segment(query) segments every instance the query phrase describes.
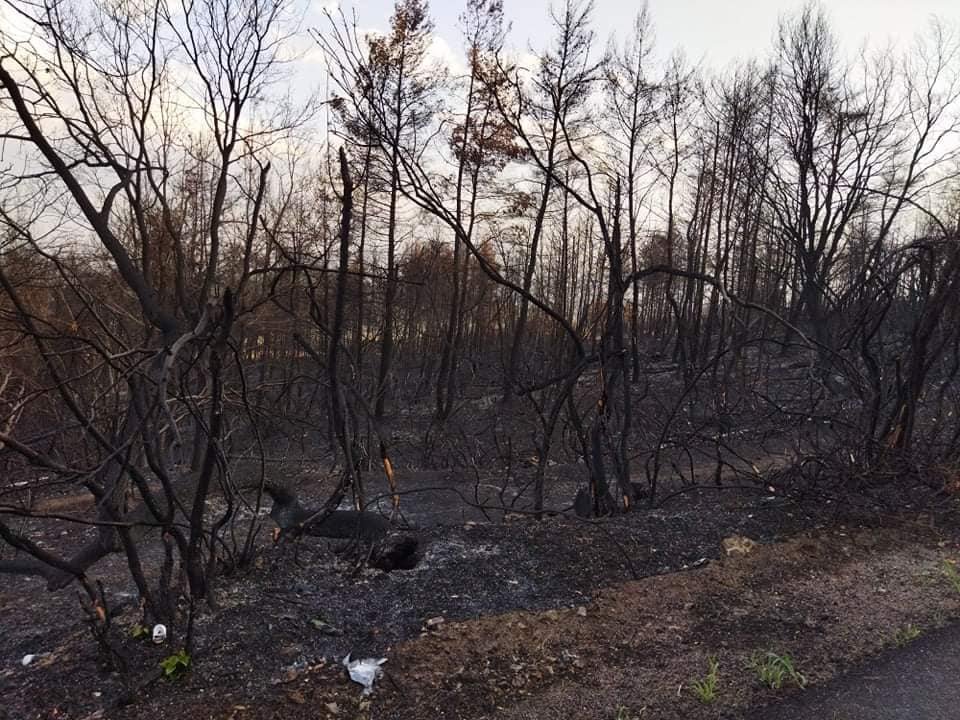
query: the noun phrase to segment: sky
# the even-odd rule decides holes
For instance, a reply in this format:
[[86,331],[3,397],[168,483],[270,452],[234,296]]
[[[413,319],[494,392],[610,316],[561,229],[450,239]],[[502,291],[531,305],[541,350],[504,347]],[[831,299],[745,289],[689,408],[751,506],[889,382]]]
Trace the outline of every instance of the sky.
[[[763,57],[770,51],[779,16],[801,8],[802,0],[649,0],[659,56],[664,57],[680,46],[693,64],[702,61],[711,68],[723,68],[738,58]],[[908,43],[935,15],[960,25],[960,2],[956,0],[822,0],[844,49],[853,54],[865,41],[877,48],[890,43]],[[546,0],[504,0],[505,15],[512,21],[511,44],[521,50],[528,46],[539,47],[546,42],[549,31]],[[639,4],[637,0],[595,0],[595,27],[599,39],[605,41],[615,31],[629,29]],[[431,0],[431,11],[436,23],[437,34],[452,48],[460,47],[456,21],[465,3],[456,0]],[[384,28],[392,9],[392,0],[343,0],[344,8],[355,7],[362,27]],[[331,0],[311,0],[317,7]]]
[[[738,59],[766,58],[771,51],[779,17],[801,9],[803,0],[647,0],[654,30],[656,55],[662,63],[674,50],[683,49],[689,65],[697,65],[720,72]],[[960,0],[821,0],[844,52],[853,56],[864,43],[879,49],[893,43],[905,49],[917,34],[923,32],[934,15],[944,19],[960,32]],[[355,10],[360,31],[386,30],[395,0],[293,0],[293,7],[302,12],[301,30],[324,30],[329,26],[323,12],[340,6],[348,15]],[[505,13],[512,26],[507,45],[521,57],[529,49],[536,51],[549,44],[553,30],[548,15],[550,0],[503,0]],[[466,71],[457,18],[463,12],[466,0],[429,0],[436,28],[432,51],[436,58],[444,61],[456,76]],[[304,31],[292,41],[291,57],[297,58],[288,80],[294,97],[315,93],[324,97],[326,89],[323,54],[316,42]],[[594,26],[599,50],[612,35],[628,32],[642,0],[594,0]],[[0,22],[8,31],[21,21],[0,1]],[[0,146],[0,162],[8,153]]]

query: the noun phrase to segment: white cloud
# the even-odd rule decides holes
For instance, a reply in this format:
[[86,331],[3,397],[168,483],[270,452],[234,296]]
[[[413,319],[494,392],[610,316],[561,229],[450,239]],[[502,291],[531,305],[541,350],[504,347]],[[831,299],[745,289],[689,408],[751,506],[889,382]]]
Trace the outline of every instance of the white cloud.
[[427,51],[427,59],[446,69],[451,75],[456,76],[466,75],[468,71],[464,57],[462,53],[454,51],[446,40],[435,32],[431,37],[431,41]]

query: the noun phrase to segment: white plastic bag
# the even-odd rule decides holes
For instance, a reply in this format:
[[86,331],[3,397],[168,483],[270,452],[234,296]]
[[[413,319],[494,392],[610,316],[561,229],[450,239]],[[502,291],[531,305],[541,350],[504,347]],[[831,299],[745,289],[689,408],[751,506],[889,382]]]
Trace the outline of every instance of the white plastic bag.
[[359,660],[351,660],[349,654],[343,659],[342,663],[346,668],[352,681],[364,686],[363,695],[371,694],[375,681],[381,677],[383,672],[381,666],[388,661],[386,658],[367,658]]

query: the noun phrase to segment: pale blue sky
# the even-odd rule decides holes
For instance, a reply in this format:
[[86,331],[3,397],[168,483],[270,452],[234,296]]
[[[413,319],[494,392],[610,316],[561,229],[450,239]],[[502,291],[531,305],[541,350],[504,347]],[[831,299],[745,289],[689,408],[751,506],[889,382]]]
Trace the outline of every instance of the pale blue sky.
[[[712,67],[722,67],[738,57],[744,58],[762,56],[769,51],[779,15],[799,9],[803,0],[649,0],[657,40],[658,54],[664,56],[681,45],[692,62],[703,60]],[[853,53],[864,40],[875,46],[909,41],[935,14],[955,24],[960,23],[960,2],[956,0],[823,0],[845,50]],[[511,45],[520,50],[529,44],[539,48],[546,41],[549,31],[546,0],[504,0],[505,13],[512,22]],[[639,3],[619,0],[595,0],[595,26],[599,39],[605,42],[612,32],[630,28]],[[459,47],[456,20],[464,4],[457,0],[432,0],[431,9],[440,36],[454,49]],[[361,25],[370,28],[384,28],[392,8],[392,0],[342,0],[344,7],[356,7]],[[315,8],[332,0],[312,0]]]

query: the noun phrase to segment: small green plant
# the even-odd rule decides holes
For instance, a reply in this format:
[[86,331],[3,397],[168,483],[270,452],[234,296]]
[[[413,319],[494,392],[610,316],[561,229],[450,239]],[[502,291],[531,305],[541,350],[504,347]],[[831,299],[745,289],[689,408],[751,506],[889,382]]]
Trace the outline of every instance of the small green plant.
[[625,706],[621,705],[615,710],[614,720],[637,720],[636,717],[631,714],[629,709]]
[[170,679],[178,677],[188,670],[191,665],[191,657],[185,650],[182,650],[163,659],[160,663],[164,676]]
[[920,628],[912,624],[909,624],[898,629],[894,635],[894,643],[899,647],[903,647],[917,638],[922,634]]
[[960,592],[960,572],[957,567],[957,563],[950,560],[944,560],[941,564],[941,572],[956,592]]
[[805,677],[798,672],[791,657],[787,654],[782,655],[772,652],[756,653],[751,659],[749,667],[756,673],[760,682],[772,689],[780,689],[787,682],[791,682],[801,689],[805,687],[806,681]]
[[131,627],[130,632],[131,637],[136,640],[142,640],[150,637],[151,633],[150,628],[138,623]]
[[715,700],[718,681],[718,676],[719,664],[716,658],[712,656],[708,658],[708,671],[704,678],[691,681],[691,688],[693,693],[702,704],[710,704]]

